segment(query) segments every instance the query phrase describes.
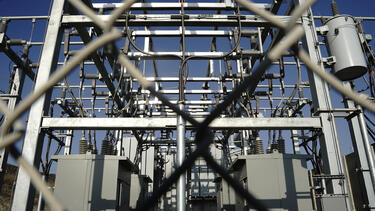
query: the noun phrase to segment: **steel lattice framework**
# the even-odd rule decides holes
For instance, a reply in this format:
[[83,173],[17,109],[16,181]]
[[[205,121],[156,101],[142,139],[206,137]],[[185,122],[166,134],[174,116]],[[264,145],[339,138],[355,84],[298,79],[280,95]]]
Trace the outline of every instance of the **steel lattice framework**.
[[[237,154],[262,154],[268,138],[267,153],[275,149],[282,153],[308,154],[314,174],[324,190],[318,193],[322,197],[342,197],[346,200],[350,211],[346,174],[340,150],[336,119],[343,116],[347,119],[355,152],[358,153],[364,183],[369,207],[375,207],[375,188],[374,161],[367,130],[363,108],[375,113],[375,105],[373,101],[373,87],[369,86],[368,96],[358,94],[353,85],[358,81],[342,82],[326,71],[332,64],[326,53],[323,42],[324,28],[315,26],[318,20],[330,17],[314,17],[310,8],[315,1],[293,0],[281,11],[282,1],[274,1],[270,4],[239,0],[235,2],[228,0],[216,2],[136,2],[131,0],[120,3],[93,3],[88,0],[54,0],[50,16],[14,17],[1,17],[0,38],[0,50],[15,64],[9,93],[0,95],[0,108],[5,118],[1,131],[2,169],[6,167],[8,150],[22,168],[18,173],[12,210],[29,210],[33,205],[35,191],[30,182],[42,193],[50,207],[62,211],[62,206],[50,192],[35,169],[39,167],[44,152],[47,156],[42,163],[43,175],[48,175],[52,164],[50,149],[66,155],[81,153],[106,153],[129,157],[130,142],[135,143],[133,161],[139,168],[139,173],[154,177],[148,202],[136,210],[146,210],[157,206],[160,198],[164,196],[176,185],[176,208],[184,211],[186,207],[185,194],[191,198],[195,193],[188,193],[192,182],[191,171],[200,162],[228,182],[250,205],[259,210],[268,210],[252,193],[230,175],[229,168]],[[39,22],[46,22],[47,26],[44,41],[26,40],[10,37],[6,29],[18,21]],[[344,95],[344,108],[339,108],[331,102],[329,85]],[[171,151],[175,151],[176,167],[170,175],[165,174],[166,162],[163,157]],[[26,76],[33,81],[34,91],[20,100]],[[371,47],[365,40],[363,45],[371,74],[373,64]],[[22,154],[14,144],[24,136]],[[41,50],[39,62],[32,54],[33,47]],[[28,122],[24,126],[21,115],[29,110]],[[162,177],[153,173],[155,165],[163,171]],[[23,53],[19,55],[16,50],[20,45]],[[358,22],[372,19],[361,18]],[[370,86],[374,78],[370,75]]]

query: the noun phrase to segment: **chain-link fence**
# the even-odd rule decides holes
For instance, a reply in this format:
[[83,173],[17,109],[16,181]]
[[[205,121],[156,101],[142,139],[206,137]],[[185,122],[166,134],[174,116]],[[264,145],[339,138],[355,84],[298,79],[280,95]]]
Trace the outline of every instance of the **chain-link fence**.
[[[170,176],[164,180],[160,186],[153,189],[155,189],[151,196],[146,203],[141,205],[137,210],[146,210],[152,208],[157,202],[160,197],[167,192],[172,185],[177,182],[178,178],[190,168],[198,157],[203,157],[209,166],[225,180],[230,184],[237,193],[246,199],[248,204],[258,210],[266,210],[268,209],[236,180],[231,177],[227,170],[217,163],[208,151],[209,146],[213,139],[213,133],[210,129],[209,125],[216,118],[234,101],[239,98],[244,91],[251,93],[254,91],[265,72],[271,65],[273,61],[279,59],[287,49],[291,49],[308,68],[323,79],[334,88],[350,99],[367,109],[375,113],[375,105],[371,102],[362,96],[348,88],[343,86],[341,82],[329,73],[322,69],[310,59],[308,54],[298,46],[297,42],[304,32],[303,27],[296,23],[310,6],[316,1],[307,1],[293,10],[289,23],[285,23],[269,12],[258,8],[255,4],[250,1],[244,0],[237,0],[237,2],[252,12],[260,16],[282,31],[285,34],[283,40],[270,49],[257,67],[253,70],[251,75],[246,77],[234,90],[227,95],[223,101],[216,106],[204,120],[203,122],[199,122],[186,112],[182,110],[176,105],[172,103],[161,93],[154,88],[151,82],[147,81],[141,73],[127,57],[127,56],[116,50],[111,44],[122,36],[122,32],[113,27],[114,23],[120,16],[126,12],[135,0],[127,0],[111,13],[108,20],[104,21],[92,10],[82,2],[77,0],[70,0],[68,1],[84,14],[88,16],[96,25],[102,29],[104,33],[97,39],[78,52],[73,58],[51,76],[46,84],[36,90],[20,103],[13,112],[10,112],[5,104],[0,100],[0,109],[7,118],[1,129],[1,137],[0,148],[8,148],[12,156],[16,158],[20,166],[30,177],[34,185],[43,195],[46,201],[53,210],[64,210],[63,206],[56,199],[43,182],[37,170],[25,161],[14,145],[23,136],[25,129],[23,123],[18,120],[23,113],[27,111],[34,102],[68,74],[87,57],[88,57],[99,48],[108,45],[108,49],[112,49],[112,54],[116,56],[119,63],[126,68],[129,73],[135,78],[142,87],[149,90],[151,94],[155,96],[167,106],[197,129],[195,138],[196,148]],[[182,67],[192,57],[187,57],[182,59]]]

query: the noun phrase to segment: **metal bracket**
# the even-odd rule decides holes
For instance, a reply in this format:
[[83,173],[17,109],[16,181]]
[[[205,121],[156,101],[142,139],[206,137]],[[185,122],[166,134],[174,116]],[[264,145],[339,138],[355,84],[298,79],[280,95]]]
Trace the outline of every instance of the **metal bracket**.
[[336,62],[336,58],[335,56],[332,56],[328,57],[322,58],[322,61],[325,67],[332,67]]
[[371,41],[372,41],[373,38],[371,34],[359,34],[359,36],[361,43],[363,43],[367,42],[367,43]]
[[358,110],[354,111],[347,116],[344,118],[349,121],[349,120],[358,115],[361,113],[361,110]]
[[318,34],[319,35],[324,36],[328,33],[329,29],[330,28],[326,25],[319,27],[316,28],[316,30]]

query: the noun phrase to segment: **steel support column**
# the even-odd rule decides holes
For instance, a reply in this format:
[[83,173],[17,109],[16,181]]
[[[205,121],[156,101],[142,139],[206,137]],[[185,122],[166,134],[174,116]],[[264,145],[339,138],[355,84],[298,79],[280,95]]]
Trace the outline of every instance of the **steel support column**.
[[[42,86],[47,82],[51,72],[56,69],[59,54],[61,39],[62,41],[62,30],[61,23],[65,1],[63,0],[54,0],[52,8],[50,18],[48,23],[44,46],[42,51],[40,63],[35,85],[35,90]],[[50,94],[47,93],[38,99],[32,106],[29,114],[27,127],[22,150],[22,156],[30,163],[37,167],[38,170],[42,148],[43,136],[40,132],[40,127],[45,110],[46,112],[45,106],[47,106],[50,99]],[[21,168],[18,173],[16,186],[11,210],[15,211],[32,210],[35,191],[31,185],[29,176]]]
[[[13,97],[8,100],[8,110],[13,111],[16,105],[20,99],[21,97],[24,82],[25,76],[25,72],[20,70],[19,68],[16,68],[14,77],[12,81],[11,89],[8,93],[17,97]],[[1,149],[0,152],[0,191],[1,191],[3,180],[6,170],[8,155],[8,153],[6,149]]]
[[[185,158],[185,125],[186,123],[182,116],[177,116],[177,166],[181,166]],[[185,211],[186,209],[185,193],[186,179],[186,172],[179,177],[179,178],[177,182],[177,211]],[[182,110],[184,109],[184,106],[181,102],[178,107]]]
[[69,155],[71,154],[71,150],[73,138],[73,130],[67,130],[66,133],[65,142],[64,151],[64,155]]
[[[324,174],[333,175],[340,175],[344,174],[338,138],[334,118],[332,113],[320,113],[322,124],[322,132],[319,138],[322,155]],[[318,43],[316,31],[314,29],[314,24],[311,20],[312,15],[311,12],[306,12],[302,17],[302,25],[305,31],[305,35],[303,38],[304,47],[308,52],[312,60],[324,68]],[[328,89],[327,83],[311,71],[308,71],[308,75],[311,87],[311,93],[313,101],[313,107],[315,110],[320,109],[332,110],[330,95]],[[332,180],[332,184],[327,184],[327,192],[334,194],[346,194],[345,184],[341,184],[340,180]],[[293,0],[296,5],[302,4],[308,0]]]
[[[359,115],[359,121],[362,133],[363,140],[363,144],[366,157],[368,162],[368,166],[372,181],[372,186],[373,190],[375,188],[374,183],[375,185],[375,164],[374,153],[372,152],[372,148],[368,137],[365,119],[364,120],[364,116],[362,108],[361,106],[357,106],[358,109],[362,111]],[[372,201],[372,203],[375,203],[375,201]],[[374,206],[370,206],[373,208],[374,208]]]
[[[374,162],[374,158],[370,148],[370,154],[369,151],[366,147],[366,141],[369,145],[369,140],[367,136],[366,125],[362,125],[361,120],[363,117],[363,111],[361,108],[361,114],[350,119],[348,121],[354,151],[358,156],[358,160],[360,169],[362,170],[360,175],[362,175],[364,183],[366,187],[365,193],[367,196],[368,202],[369,207],[375,207],[375,182],[373,177],[374,175],[368,170],[371,169],[369,164]],[[344,98],[345,108],[356,109],[356,106],[354,102],[350,100]],[[347,86],[351,86],[348,83]]]

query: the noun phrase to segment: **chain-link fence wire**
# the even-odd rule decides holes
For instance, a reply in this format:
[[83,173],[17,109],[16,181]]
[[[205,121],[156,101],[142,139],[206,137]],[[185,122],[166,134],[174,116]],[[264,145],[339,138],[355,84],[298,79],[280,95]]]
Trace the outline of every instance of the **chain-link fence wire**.
[[268,209],[236,180],[231,177],[227,170],[217,163],[208,151],[208,147],[213,139],[213,134],[209,127],[210,123],[227,107],[235,100],[240,97],[242,92],[246,91],[252,93],[265,72],[271,65],[273,61],[281,57],[282,53],[289,48],[303,61],[308,70],[312,71],[338,91],[350,99],[372,112],[375,113],[375,104],[368,100],[366,96],[361,95],[349,88],[342,85],[342,82],[332,75],[324,70],[309,58],[309,55],[296,44],[298,40],[304,33],[303,27],[295,23],[316,0],[306,1],[295,9],[292,14],[288,23],[285,23],[269,12],[258,8],[253,2],[246,0],[237,0],[238,3],[242,5],[250,11],[258,15],[280,29],[285,35],[282,41],[269,50],[265,57],[251,75],[247,77],[230,93],[226,97],[223,102],[217,105],[211,113],[207,116],[203,122],[198,122],[190,115],[173,104],[162,94],[156,91],[140,72],[126,56],[118,51],[111,43],[122,36],[121,32],[112,26],[114,23],[136,0],[125,0],[121,6],[113,11],[107,21],[103,21],[95,12],[79,0],[69,0],[69,2],[85,15],[91,18],[94,23],[104,31],[103,35],[89,44],[50,77],[48,83],[36,90],[20,103],[16,107],[14,111],[10,112],[4,102],[0,100],[0,110],[6,118],[1,130],[0,148],[7,148],[13,157],[15,157],[21,168],[29,175],[32,182],[37,189],[41,192],[49,206],[54,210],[64,210],[63,206],[54,196],[43,181],[37,169],[28,163],[21,155],[14,143],[22,137],[25,131],[23,123],[18,119],[24,112],[28,110],[35,101],[62,79],[85,59],[98,49],[106,45],[111,45],[112,53],[118,57],[118,62],[126,68],[133,77],[137,79],[140,85],[147,89],[165,105],[171,108],[176,114],[181,116],[187,121],[191,123],[197,130],[195,140],[197,147],[171,175],[163,181],[159,187],[155,187],[155,190],[146,202],[136,209],[139,210],[148,210],[157,204],[159,198],[168,191],[171,186],[177,181],[181,174],[185,173],[193,164],[198,157],[203,157],[211,168],[220,175],[241,196],[246,199],[247,203],[252,207],[259,210],[266,210]]

